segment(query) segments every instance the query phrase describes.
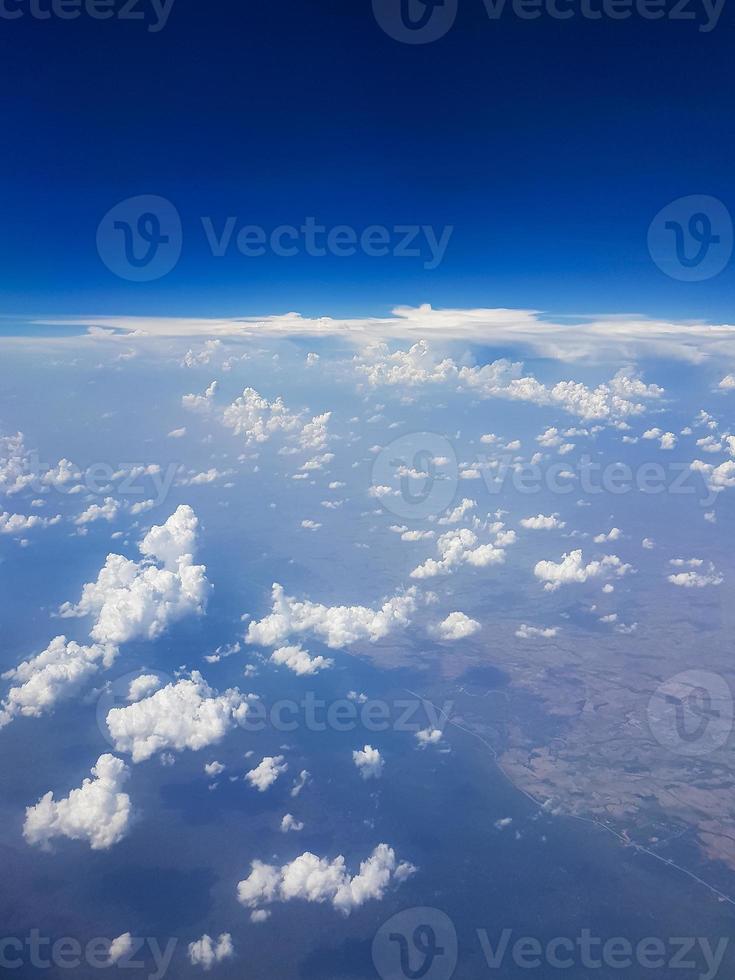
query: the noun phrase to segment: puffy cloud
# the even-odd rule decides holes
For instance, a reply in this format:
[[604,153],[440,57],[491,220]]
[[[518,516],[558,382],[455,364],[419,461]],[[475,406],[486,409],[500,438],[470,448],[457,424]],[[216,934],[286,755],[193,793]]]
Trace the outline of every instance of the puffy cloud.
[[523,624],[515,631],[515,636],[522,639],[541,638],[552,638],[558,635],[558,628],[543,628],[530,626]]
[[130,824],[132,808],[129,796],[120,790],[129,776],[129,770],[123,761],[109,754],[101,755],[91,772],[92,779],[84,779],[82,787],[71,791],[68,797],[55,801],[51,791],[45,794],[36,805],[27,808],[23,832],[26,841],[32,845],[48,846],[49,841],[57,837],[65,837],[75,840],[87,840],[94,851],[108,849],[124,837]]
[[0,494],[11,495],[22,492],[31,487],[40,489],[51,487],[63,490],[69,483],[78,481],[81,475],[76,466],[67,459],[61,459],[53,466],[41,470],[37,453],[32,453],[26,448],[23,434],[19,432],[14,435],[0,437]]
[[100,643],[118,644],[139,638],[154,639],[161,635],[170,624],[191,613],[201,614],[204,610],[210,589],[205,566],[192,564],[198,523],[194,510],[182,504],[163,525],[153,527],[139,545],[144,560],[136,562],[116,554],[109,554],[95,582],[85,584],[78,604],[64,603],[59,610],[61,617],[95,616],[96,620],[90,632],[92,638]]
[[111,522],[118,516],[120,509],[120,505],[113,497],[106,497],[102,505],[96,504],[92,504],[81,514],[75,519],[74,523],[78,526],[82,526],[100,520]]
[[719,382],[718,387],[723,390],[731,390],[735,389],[735,375],[731,374],[728,374]]
[[106,722],[117,751],[131,753],[133,762],[138,763],[164,751],[190,749],[195,751],[220,742],[234,726],[243,722],[248,710],[248,699],[237,689],[230,689],[219,695],[206,683],[199,672],[193,671],[190,677],[170,683],[147,698],[124,707],[110,709]]
[[613,527],[609,532],[596,535],[593,539],[594,543],[600,544],[617,540],[621,537],[622,532],[619,528]]
[[611,575],[621,577],[632,571],[632,566],[622,562],[618,556],[612,555],[605,555],[602,559],[593,561],[585,566],[581,549],[564,554],[560,563],[556,563],[546,560],[538,562],[534,569],[535,576],[546,584],[544,588],[548,591],[556,591],[561,585],[573,583],[584,583],[590,579]]
[[212,778],[222,774],[225,770],[225,766],[217,761],[213,761],[213,762],[205,764],[204,769],[205,773]]
[[182,397],[182,404],[185,409],[202,414],[207,414],[212,411],[214,404],[214,400],[218,387],[218,381],[213,381],[205,391],[203,395],[191,394],[187,394]]
[[449,513],[436,522],[441,525],[447,525],[460,523],[466,515],[477,507],[477,502],[468,498],[465,498]]
[[448,531],[437,539],[438,559],[429,559],[414,569],[410,574],[413,579],[423,579],[453,572],[456,567],[466,564],[476,567],[484,567],[503,563],[505,559],[504,545],[512,543],[515,537],[514,532],[503,531],[503,524],[497,523],[490,528],[496,534],[495,543],[480,544],[478,536],[472,529],[464,528]]
[[664,450],[670,450],[676,447],[677,442],[677,438],[675,434],[671,432],[665,432],[658,428],[652,428],[647,430],[643,433],[642,438],[646,440],[659,440],[660,448]]
[[61,519],[61,514],[51,518],[44,518],[37,515],[33,515],[27,516],[19,514],[11,514],[6,511],[0,514],[0,534],[11,535],[18,535],[37,528],[42,528],[54,525],[60,523]]
[[317,637],[331,648],[338,649],[362,641],[377,642],[395,629],[407,626],[416,607],[415,591],[410,590],[405,594],[389,598],[378,610],[363,606],[328,606],[308,601],[299,601],[286,595],[282,586],[275,583],[272,592],[272,612],[261,620],[250,623],[246,637],[246,643],[277,646],[295,635],[309,633]]
[[481,628],[480,623],[461,612],[456,611],[451,613],[441,622],[436,626],[436,632],[441,639],[453,641],[464,639],[478,632]]
[[332,667],[334,662],[332,659],[321,656],[311,657],[308,652],[298,645],[280,647],[274,651],[270,659],[273,664],[285,666],[297,675],[313,675],[322,670]]
[[690,469],[695,472],[700,472],[703,476],[709,489],[714,492],[718,493],[727,488],[732,488],[735,484],[735,461],[731,460],[726,461],[717,466],[705,463],[700,460],[694,460],[690,465]]
[[130,684],[127,697],[128,702],[136,702],[149,695],[160,688],[162,684],[160,676],[152,674],[143,674],[133,679]]
[[561,381],[549,387],[532,376],[523,374],[524,364],[503,359],[478,367],[461,366],[450,358],[434,359],[426,342],[421,340],[406,351],[400,350],[391,353],[385,344],[374,345],[356,359],[356,367],[371,386],[394,385],[409,387],[440,384],[466,390],[483,398],[501,398],[559,408],[581,419],[613,422],[627,417],[643,414],[646,401],[660,398],[664,390],[656,385],[647,385],[628,370],[622,369],[609,381],[591,389],[579,382]]
[[253,860],[249,877],[237,885],[238,900],[247,907],[253,909],[279,902],[286,902],[298,899],[313,903],[329,903],[346,916],[370,900],[381,900],[392,882],[401,882],[417,871],[410,863],[397,861],[394,850],[385,844],[379,844],[365,861],[361,862],[358,874],[351,876],[341,855],[332,860],[321,858],[309,852],[304,853],[291,862],[279,867]]
[[285,761],[283,756],[278,756],[274,757],[264,757],[257,767],[247,773],[245,777],[250,784],[260,792],[264,792],[272,786],[280,776],[288,770],[288,765]]
[[520,523],[523,528],[534,530],[542,530],[561,529],[565,527],[566,523],[560,520],[559,515],[555,514],[547,516],[540,514],[538,516],[521,519]]
[[354,750],[352,754],[354,763],[364,780],[380,778],[384,767],[384,761],[379,751],[371,746],[366,744],[362,750]]
[[667,576],[667,581],[676,586],[686,588],[704,588],[708,586],[718,586],[724,581],[723,577],[716,569],[712,562],[705,563],[702,559],[671,559],[670,564],[675,567],[688,567],[688,571],[674,573]]
[[234,949],[231,935],[227,933],[222,933],[215,942],[209,935],[204,934],[200,939],[188,945],[188,956],[192,965],[202,966],[205,971],[209,971],[215,964],[234,957]]
[[424,749],[430,745],[434,745],[439,743],[443,736],[443,732],[439,729],[435,729],[427,728],[414,733],[420,748]]
[[118,648],[110,645],[98,645],[84,646],[58,635],[49,644],[45,650],[2,675],[3,679],[16,682],[11,688],[0,706],[0,729],[16,716],[37,717],[51,710],[59,701],[72,697],[101,666],[110,667],[115,658]]
[[111,941],[108,953],[108,961],[111,965],[117,962],[132,951],[133,947],[133,938],[130,932],[126,932]]
[[303,822],[298,821],[294,816],[287,812],[281,820],[280,829],[282,833],[296,832],[300,832],[304,826]]

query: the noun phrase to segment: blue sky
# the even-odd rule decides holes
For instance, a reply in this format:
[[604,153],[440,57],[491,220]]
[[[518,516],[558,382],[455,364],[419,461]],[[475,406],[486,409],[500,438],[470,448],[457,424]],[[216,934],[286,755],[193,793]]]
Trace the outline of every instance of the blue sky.
[[[444,37],[421,46],[398,43],[381,30],[367,0],[348,5],[333,2],[244,5],[226,0],[214,10],[177,0],[163,29],[151,34],[142,23],[21,19],[3,22],[2,61],[14,97],[3,102],[0,121],[7,138],[0,167],[2,311],[9,315],[104,313],[227,315],[287,312],[352,315],[384,312],[398,304],[535,308],[560,313],[630,312],[728,321],[735,265],[701,284],[671,280],[652,262],[647,246],[648,225],[661,207],[683,196],[707,193],[733,209],[732,130],[731,12],[726,8],[712,30],[703,32],[704,12],[692,5],[693,20],[522,20],[508,12],[491,22],[481,1],[461,3],[455,25]],[[277,257],[212,256],[200,223],[206,215],[218,229],[229,216],[269,229],[314,217],[328,227],[415,224],[454,228],[446,253],[436,269],[410,257]],[[149,284],[120,281],[99,259],[95,238],[102,217],[120,201],[141,194],[159,194],[175,205],[183,222],[182,259],[171,273]]]

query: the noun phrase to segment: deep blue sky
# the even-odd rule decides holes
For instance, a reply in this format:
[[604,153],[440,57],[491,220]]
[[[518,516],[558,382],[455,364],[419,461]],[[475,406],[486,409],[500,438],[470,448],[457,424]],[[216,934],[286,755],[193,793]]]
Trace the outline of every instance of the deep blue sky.
[[[457,24],[443,39],[425,46],[399,45],[378,28],[368,0],[274,0],[270,3],[176,0],[165,30],[151,35],[139,22],[0,20],[3,152],[0,158],[0,311],[7,314],[152,313],[219,315],[284,312],[360,314],[382,312],[394,304],[528,306],[559,312],[639,311],[655,315],[694,316],[731,321],[735,261],[716,279],[688,285],[666,278],[648,257],[645,234],[652,216],[673,198],[696,193],[713,194],[735,211],[732,45],[733,14],[727,7],[715,31],[702,34],[694,21],[518,20],[509,13],[491,24],[480,0],[461,0]],[[205,247],[199,216],[221,223],[229,215],[270,228],[313,215],[326,224],[427,224],[456,226],[446,259],[438,269],[427,272],[416,258],[212,258]],[[177,205],[184,223],[184,257],[171,275],[151,284],[128,283],[114,277],[98,258],[94,238],[100,218],[121,199],[144,193],[162,194]]]

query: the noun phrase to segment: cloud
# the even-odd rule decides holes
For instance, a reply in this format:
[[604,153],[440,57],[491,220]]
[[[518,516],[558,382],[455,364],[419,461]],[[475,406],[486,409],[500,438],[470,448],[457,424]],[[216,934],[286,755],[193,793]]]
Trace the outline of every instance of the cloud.
[[288,902],[297,899],[312,903],[328,903],[346,916],[370,900],[381,900],[392,882],[401,883],[417,870],[407,862],[398,863],[393,849],[384,843],[378,845],[367,859],[360,864],[359,874],[351,876],[341,855],[331,860],[306,852],[291,862],[279,867],[253,860],[249,877],[239,882],[237,889],[238,900],[246,907],[253,909],[276,903]]
[[304,828],[303,822],[298,821],[294,816],[287,812],[281,820],[280,829],[282,833],[299,832]]
[[362,750],[354,750],[352,754],[354,763],[364,780],[380,778],[384,767],[384,761],[379,751],[371,746],[366,744]]
[[280,647],[274,651],[270,658],[271,662],[275,664],[285,666],[294,673],[298,675],[313,675],[322,670],[332,667],[335,662],[331,659],[321,656],[311,657],[308,652],[299,645]]
[[706,563],[701,559],[671,559],[670,564],[675,567],[689,567],[688,571],[674,573],[667,576],[667,581],[676,586],[686,588],[704,588],[710,586],[719,586],[724,580],[723,576],[718,572],[711,561]]
[[633,570],[631,565],[625,564],[616,555],[605,555],[602,559],[593,561],[585,566],[581,549],[564,554],[560,563],[556,563],[546,560],[538,562],[534,569],[535,576],[546,584],[544,588],[548,591],[556,591],[561,585],[575,583],[584,583],[590,579],[614,575],[621,577]]
[[75,519],[74,523],[78,526],[82,526],[100,520],[111,522],[118,516],[120,509],[120,503],[111,497],[106,497],[102,505],[96,504],[92,504],[81,514]]
[[113,708],[108,712],[106,722],[117,751],[131,753],[133,762],[138,763],[167,750],[198,750],[220,742],[231,729],[244,721],[248,710],[248,699],[237,689],[230,689],[219,695],[206,683],[199,672],[193,671],[190,677],[172,682],[145,699],[121,708]]
[[395,629],[407,626],[416,607],[415,591],[411,590],[404,594],[395,596],[385,601],[378,610],[363,606],[328,606],[308,601],[299,601],[285,594],[283,587],[276,583],[272,590],[272,612],[261,620],[250,623],[246,637],[246,643],[274,646],[284,643],[289,637],[300,634],[313,634],[332,649],[339,649],[361,641],[377,642]]
[[0,534],[9,535],[18,535],[37,528],[43,528],[60,523],[62,519],[60,514],[50,518],[44,518],[37,515],[33,515],[27,516],[19,514],[11,514],[6,511],[0,514]]
[[439,637],[444,640],[454,641],[464,639],[478,632],[481,628],[480,623],[461,612],[456,611],[451,613],[441,622],[437,625],[436,630]]
[[410,574],[410,578],[423,579],[450,573],[458,566],[467,564],[476,567],[485,567],[505,562],[504,544],[512,543],[515,538],[514,532],[503,531],[504,525],[498,521],[489,530],[496,535],[495,543],[480,544],[478,536],[475,531],[465,528],[448,531],[437,539],[438,560],[429,559],[417,567]]
[[443,732],[439,729],[435,729],[427,728],[414,733],[420,748],[425,748],[431,745],[439,744],[443,736]]
[[288,770],[288,766],[283,756],[277,756],[275,757],[264,757],[257,767],[247,773],[245,777],[250,784],[260,792],[264,792],[272,786],[280,776]]
[[127,697],[128,702],[136,702],[158,690],[161,686],[162,682],[159,676],[154,674],[143,674],[133,679],[130,684]]
[[211,588],[206,578],[206,566],[193,564],[198,520],[190,506],[181,504],[163,525],[152,527],[139,546],[144,560],[136,562],[116,554],[109,554],[95,582],[84,584],[78,604],[64,603],[59,610],[61,618],[95,616],[95,622],[89,633],[93,639],[104,644],[118,644],[135,639],[156,639],[174,622],[189,614],[202,614]]
[[108,953],[108,960],[109,964],[113,964],[117,962],[125,956],[129,954],[133,948],[133,938],[130,932],[126,932],[111,941]]
[[521,519],[520,524],[523,528],[534,530],[541,530],[562,529],[566,527],[566,523],[560,520],[558,514],[555,514],[547,516],[540,514],[538,516]]
[[464,498],[449,514],[437,521],[438,525],[447,525],[459,523],[463,520],[465,516],[477,507],[477,502],[468,498]]
[[3,674],[1,678],[17,682],[11,688],[0,706],[0,729],[9,723],[15,716],[38,717],[52,709],[58,702],[72,697],[102,666],[110,668],[118,652],[116,646],[95,644],[86,646],[67,640],[65,636],[58,636],[52,640],[44,651]]
[[515,636],[521,639],[542,638],[552,638],[558,635],[558,628],[543,628],[530,626],[523,624],[515,631]]
[[129,770],[123,761],[109,754],[101,755],[91,772],[92,779],[84,779],[82,787],[71,791],[68,797],[55,802],[51,791],[45,794],[36,805],[27,808],[23,832],[24,837],[29,844],[47,847],[50,840],[60,837],[87,841],[93,850],[106,850],[125,837],[131,821],[131,802],[128,795],[120,791],[129,776]]
[[209,935],[205,934],[198,940],[188,945],[188,954],[191,965],[202,966],[205,971],[209,971],[213,965],[227,959],[231,959],[234,955],[234,949],[231,935],[223,932],[215,942]]

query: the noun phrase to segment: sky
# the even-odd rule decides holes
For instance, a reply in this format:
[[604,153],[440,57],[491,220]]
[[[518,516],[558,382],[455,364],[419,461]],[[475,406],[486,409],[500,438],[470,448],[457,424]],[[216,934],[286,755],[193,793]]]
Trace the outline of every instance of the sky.
[[735,501],[732,11],[717,0],[374,0],[198,5],[183,0],[0,0],[3,150],[0,168],[0,972],[20,977],[247,978],[254,980],[481,980],[485,977],[723,980],[733,975],[735,673],[732,662]]
[[[25,4],[7,0],[25,16],[4,22],[0,45],[11,99],[3,100],[0,119],[7,138],[0,167],[2,310],[13,321],[33,315],[261,315],[290,312],[350,316],[386,313],[396,305],[532,308],[557,315],[628,313],[728,322],[734,263],[703,282],[686,282],[663,273],[648,251],[648,227],[662,208],[681,198],[706,194],[733,208],[730,35],[733,13],[690,4],[679,19],[588,19],[576,3],[572,19],[520,19],[509,6],[493,20],[481,0],[461,2],[452,27],[434,41],[410,45],[387,34],[388,15],[364,0],[349,5],[325,0],[258,5],[223,1],[214,12],[179,0],[163,15],[140,3],[144,20],[35,19]],[[105,265],[97,248],[98,227],[113,206],[139,195],[158,195],[180,215],[182,249],[174,268],[150,282],[128,282]],[[383,226],[391,230],[390,255],[312,255],[300,244],[297,255],[241,255],[233,237],[222,255],[213,254],[202,219],[219,241],[228,218],[272,232],[283,224],[299,228],[309,217],[326,228]],[[430,227],[438,240],[448,227],[452,234],[437,264],[422,232],[409,246],[420,255],[396,255],[402,225]]]

